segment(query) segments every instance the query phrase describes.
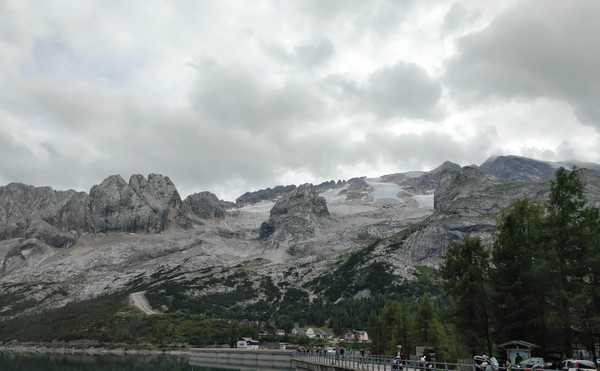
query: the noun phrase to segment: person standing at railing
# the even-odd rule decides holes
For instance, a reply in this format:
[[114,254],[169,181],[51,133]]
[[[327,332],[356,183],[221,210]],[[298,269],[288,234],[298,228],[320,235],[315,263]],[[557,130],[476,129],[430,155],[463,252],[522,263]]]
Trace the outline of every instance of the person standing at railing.
[[403,369],[408,370],[408,365],[409,355],[406,353],[401,351],[400,354],[401,364],[404,366]]
[[523,359],[520,353],[517,353],[517,354],[515,358],[515,364],[518,365],[521,363]]
[[402,362],[399,351],[396,356],[392,359],[392,363],[391,367],[392,371],[400,371],[402,367]]

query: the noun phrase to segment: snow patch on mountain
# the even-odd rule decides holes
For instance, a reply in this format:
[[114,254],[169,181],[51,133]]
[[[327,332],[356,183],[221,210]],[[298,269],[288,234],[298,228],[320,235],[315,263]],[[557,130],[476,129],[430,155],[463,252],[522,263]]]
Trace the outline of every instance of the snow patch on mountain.
[[343,191],[348,189],[349,185],[345,185],[340,188],[331,189],[321,193],[320,196],[324,197],[327,203],[327,206],[331,214],[335,216],[347,216],[367,212],[375,211],[377,208],[360,201],[352,202],[347,202],[345,193]]
[[398,195],[403,189],[397,184],[393,183],[381,182],[379,178],[374,179],[368,179],[367,182],[374,190],[368,194],[373,201],[388,200],[396,200],[401,201]]

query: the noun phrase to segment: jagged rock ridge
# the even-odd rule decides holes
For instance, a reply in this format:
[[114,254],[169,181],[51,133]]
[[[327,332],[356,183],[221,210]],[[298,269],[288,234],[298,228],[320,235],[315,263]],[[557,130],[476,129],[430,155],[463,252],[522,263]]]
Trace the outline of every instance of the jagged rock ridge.
[[141,175],[133,175],[128,183],[119,175],[110,176],[98,185],[92,187],[89,195],[83,192],[69,191],[56,191],[48,187],[36,187],[15,183],[0,187],[0,240],[15,238],[35,239],[52,247],[70,247],[81,233],[94,232],[128,231],[159,232],[173,225],[184,227],[189,227],[189,220],[184,212],[182,201],[174,185],[168,177],[151,173],[147,178]]
[[294,185],[290,185],[284,186],[281,185],[271,188],[262,189],[257,191],[251,192],[247,192],[242,195],[236,199],[236,203],[238,206],[242,206],[255,203],[266,200],[274,201],[279,197],[292,191],[297,187]]
[[[58,306],[71,302],[146,284],[150,297],[159,298],[174,287],[191,302],[208,309],[214,300],[215,315],[221,315],[223,298],[235,295],[237,307],[253,306],[262,300],[275,307],[288,288],[303,291],[307,296],[330,300],[388,292],[405,279],[410,279],[418,266],[437,267],[450,242],[470,234],[481,236],[488,243],[494,231],[498,213],[518,198],[527,197],[543,201],[549,190],[549,179],[540,179],[539,169],[522,166],[516,166],[517,178],[475,166],[463,167],[447,162],[432,171],[393,174],[376,178],[355,178],[345,182],[326,182],[319,185],[283,186],[276,191],[245,197],[233,207],[209,192],[194,194],[182,201],[171,181],[161,176],[133,176],[128,183],[119,176],[110,177],[94,188],[90,194],[13,184],[0,188],[0,294],[10,299],[10,305],[0,308],[0,319]],[[586,179],[586,194],[591,203],[600,204],[600,178],[595,171],[582,171]],[[510,168],[515,161],[495,158],[506,163],[492,168]],[[170,306],[172,312],[184,309]]]
[[125,231],[132,232],[142,231],[147,232],[159,232],[174,224],[187,227],[188,221],[181,211],[182,201],[174,185],[169,178],[161,175],[150,174],[148,179],[140,175],[133,175],[128,183],[119,175],[110,176],[98,185],[92,187],[89,196],[89,203],[93,232]]

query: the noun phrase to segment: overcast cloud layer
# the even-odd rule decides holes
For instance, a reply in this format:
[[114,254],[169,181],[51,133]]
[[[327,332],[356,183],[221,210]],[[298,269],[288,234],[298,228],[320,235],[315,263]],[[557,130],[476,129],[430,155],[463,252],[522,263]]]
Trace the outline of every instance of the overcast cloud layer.
[[600,22],[600,2],[594,0],[487,2],[475,0],[447,1],[339,1],[335,0],[271,1],[48,1],[0,0],[0,183],[17,182],[86,190],[109,174],[162,173],[170,176],[183,194],[208,189],[225,198],[234,198],[244,191],[277,184],[300,183],[432,168],[448,159],[462,164],[479,163],[494,154],[512,153],[550,160],[600,161]]

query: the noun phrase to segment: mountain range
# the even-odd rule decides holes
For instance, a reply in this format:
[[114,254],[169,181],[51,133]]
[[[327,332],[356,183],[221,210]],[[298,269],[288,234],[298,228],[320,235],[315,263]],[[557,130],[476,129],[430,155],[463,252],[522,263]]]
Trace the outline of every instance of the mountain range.
[[374,178],[361,177],[318,184],[285,185],[244,193],[235,202],[223,201],[210,192],[199,192],[182,199],[172,181],[164,175],[132,175],[128,182],[118,175],[111,175],[86,193],[13,183],[0,187],[0,320],[62,307],[69,303],[119,292],[144,291],[152,306],[165,313],[192,310],[209,314],[248,313],[276,310],[291,294],[332,302],[393,292],[412,280],[420,267],[437,267],[451,241],[475,234],[490,244],[499,214],[519,198],[546,200],[554,172],[561,166],[582,168],[588,202],[600,207],[600,165],[575,162],[553,163],[516,156],[496,156],[479,165],[462,166],[446,161],[434,170],[389,174]]

